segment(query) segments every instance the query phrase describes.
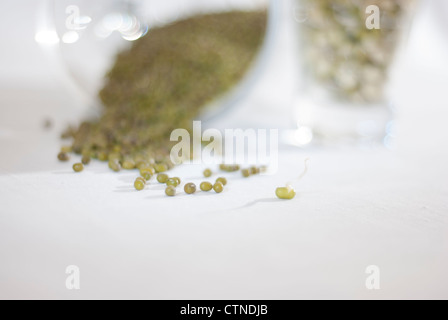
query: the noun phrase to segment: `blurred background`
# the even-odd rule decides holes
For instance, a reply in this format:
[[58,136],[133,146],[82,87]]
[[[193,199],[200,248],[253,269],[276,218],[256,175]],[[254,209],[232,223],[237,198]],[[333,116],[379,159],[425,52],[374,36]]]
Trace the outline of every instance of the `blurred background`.
[[[250,0],[239,2],[226,1],[186,4],[179,0],[164,5],[135,1],[138,5],[133,10],[141,14],[142,21],[149,21],[149,27],[197,12],[270,7],[270,18],[264,46],[250,73],[226,101],[219,101],[221,110],[229,109],[224,116],[214,118],[207,125],[219,128],[232,127],[266,127],[286,129],[283,142],[303,146],[328,135],[323,141],[332,145],[332,136],[338,136],[346,128],[357,125],[357,130],[363,134],[371,130],[373,139],[376,143],[391,134],[395,136],[395,129],[384,132],[389,122],[414,113],[413,109],[407,105],[410,94],[425,95],[426,105],[438,100],[434,85],[445,83],[448,67],[447,56],[448,52],[447,27],[444,17],[447,10],[445,1],[431,0],[416,2],[411,12],[414,17],[411,25],[405,25],[386,47],[392,52],[397,51],[395,60],[386,68],[388,76],[387,86],[388,96],[381,102],[382,106],[374,108],[350,108],[350,103],[338,108],[333,106],[340,102],[330,99],[322,102],[322,95],[314,89],[320,85],[311,86],[312,76],[301,67],[305,64],[316,66],[323,73],[328,62],[326,57],[319,58],[310,51],[324,52],[327,30],[331,30],[331,25],[323,26],[311,42],[299,31],[313,25],[314,18],[307,13],[309,2],[301,0],[280,0],[276,1]],[[41,131],[34,130],[47,120],[54,120],[55,132],[90,115],[95,108],[96,93],[100,87],[103,75],[110,67],[114,56],[126,45],[116,40],[81,40],[79,45],[62,40],[67,14],[64,10],[70,2],[34,1],[22,1],[12,3],[2,2],[1,36],[3,49],[0,54],[1,126],[3,149],[11,152],[11,162],[18,164],[27,152],[13,141],[36,139]],[[122,2],[109,2],[109,8],[85,4],[78,1],[76,5],[104,15],[115,10]],[[350,71],[344,71],[345,66],[341,66],[340,71],[334,70],[333,84],[340,85],[342,80],[350,85]],[[366,65],[365,70],[371,72],[370,77],[375,77],[379,69]],[[418,92],[409,89],[412,81],[418,81]],[[317,58],[314,62],[306,61],[307,51]],[[330,127],[333,131],[318,130],[320,125]],[[377,132],[371,122],[377,120],[380,128]],[[351,52],[361,49],[360,46],[346,49]],[[345,34],[333,32],[333,39]],[[383,97],[383,93],[373,91],[376,97]],[[3,167],[11,169],[10,163],[2,163]],[[369,90],[375,87],[365,85],[362,89]],[[356,99],[359,88],[350,97]],[[356,141],[350,141],[351,145],[363,145]],[[315,119],[310,121],[310,109]],[[332,52],[333,60],[339,53]],[[332,128],[337,123],[340,127]],[[350,66],[359,69],[363,67]]]

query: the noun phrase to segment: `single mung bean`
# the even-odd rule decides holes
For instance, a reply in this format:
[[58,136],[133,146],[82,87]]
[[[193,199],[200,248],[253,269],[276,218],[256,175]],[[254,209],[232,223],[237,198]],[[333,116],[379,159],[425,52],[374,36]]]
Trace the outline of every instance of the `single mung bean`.
[[166,186],[170,186],[177,187],[178,185],[178,181],[176,179],[172,178],[171,178],[169,179],[168,179],[166,183],[168,185]]
[[200,189],[203,191],[207,192],[213,189],[213,185],[209,182],[202,182],[200,185]]
[[168,171],[168,168],[166,164],[156,164],[155,167],[155,171],[158,173],[162,173]]
[[172,186],[168,186],[165,190],[166,195],[172,197],[176,195],[176,188]]
[[121,159],[121,154],[119,153],[110,153],[108,156],[109,161],[112,160],[116,161],[120,161]]
[[151,179],[154,174],[154,172],[148,168],[144,168],[146,169],[141,169],[140,172],[140,176],[141,176],[147,180],[147,181]]
[[258,167],[252,166],[250,169],[250,173],[253,175],[259,174],[260,173],[260,169]]
[[169,178],[167,174],[161,173],[159,173],[157,177],[157,181],[160,183],[166,183]]
[[78,173],[83,171],[84,167],[82,163],[77,163],[73,165],[73,170]]
[[216,182],[220,182],[224,185],[223,186],[227,185],[227,179],[223,177],[218,177],[220,178],[217,178]]
[[132,160],[128,160],[130,159],[123,161],[122,166],[123,169],[127,170],[131,170],[135,169],[135,162]]
[[294,189],[290,186],[285,186],[287,187],[280,187],[276,189],[276,196],[280,199],[290,200],[294,198],[296,195],[296,193]]
[[140,191],[144,189],[146,184],[143,180],[145,180],[141,178],[137,178],[134,183],[134,186],[136,190]]
[[141,170],[150,166],[149,163],[148,163],[145,161],[137,161],[136,164],[136,169],[137,167],[140,171]]
[[109,167],[112,171],[119,172],[121,169],[120,163],[116,160],[110,160],[108,164]]
[[196,185],[193,183],[187,183],[184,188],[184,191],[188,194],[192,194],[196,192]]
[[152,176],[155,175],[155,171],[153,167],[149,166],[146,166],[139,168],[141,176],[144,173],[148,173]]
[[180,185],[181,183],[181,179],[179,177],[175,177],[171,179],[175,179],[177,183],[177,185]]
[[140,175],[142,176],[141,177],[145,179],[145,181],[149,181],[150,180],[152,176],[148,173],[144,173]]
[[249,169],[242,169],[241,172],[243,177],[247,178],[250,177],[251,173]]
[[137,178],[135,179],[137,180],[139,180],[142,181],[146,186],[147,182],[143,177],[139,177]]
[[213,185],[213,189],[216,193],[220,193],[223,192],[224,186],[222,183],[223,182],[218,181]]
[[83,157],[82,155],[82,159],[81,162],[85,165],[86,165],[90,164],[91,160],[90,156],[84,155]]
[[220,165],[220,170],[228,172],[234,172],[239,170],[240,168],[240,166],[238,165],[229,165],[224,164]]
[[68,154],[64,152],[60,152],[58,155],[58,157],[59,161],[60,161],[64,162],[69,161],[70,158]]
[[212,171],[209,169],[205,169],[203,173],[204,177],[208,177],[212,176]]
[[103,161],[103,162],[108,160],[108,154],[104,152],[99,152],[97,155],[97,157],[99,161]]
[[72,152],[72,147],[70,146],[63,146],[60,151],[63,153],[68,153]]

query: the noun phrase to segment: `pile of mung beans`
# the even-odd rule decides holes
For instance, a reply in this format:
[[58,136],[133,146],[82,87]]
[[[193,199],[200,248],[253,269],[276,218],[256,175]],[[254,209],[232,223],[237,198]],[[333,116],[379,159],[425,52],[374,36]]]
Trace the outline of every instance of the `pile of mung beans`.
[[195,16],[150,31],[147,36],[134,42],[130,48],[118,54],[115,63],[106,76],[104,86],[99,95],[103,105],[101,118],[85,121],[77,127],[70,127],[63,133],[62,138],[71,140],[70,145],[63,147],[58,155],[59,161],[69,161],[71,152],[82,156],[82,162],[73,166],[74,172],[80,172],[94,159],[106,162],[111,170],[115,172],[138,169],[145,179],[155,173],[162,173],[174,167],[169,157],[172,145],[170,135],[173,130],[179,128],[191,129],[192,121],[198,117],[205,106],[228,91],[241,80],[256,56],[263,42],[267,21],[267,11],[237,11]]
[[[223,13],[197,16],[160,28],[151,30],[147,36],[137,41],[127,50],[119,54],[114,65],[106,77],[105,85],[99,94],[103,105],[102,114],[99,119],[86,121],[75,127],[70,127],[61,135],[65,139],[71,139],[71,144],[61,148],[58,159],[64,162],[69,161],[72,153],[81,155],[81,162],[73,164],[73,170],[78,174],[95,159],[106,163],[111,171],[135,170],[139,173],[134,182],[134,188],[141,192],[153,180],[165,185],[165,196],[175,197],[182,183],[180,177],[172,177],[167,173],[174,167],[169,157],[171,146],[169,139],[172,130],[179,128],[190,129],[193,121],[207,104],[232,88],[246,73],[261,46],[267,23],[267,11],[242,12],[236,11]],[[184,194],[194,194],[200,191],[222,193],[228,183],[227,178],[219,177],[212,182],[206,180],[200,183],[199,188],[192,182],[185,183],[183,187]],[[253,166],[242,170],[240,165],[232,164],[223,164],[218,167],[221,172],[229,173],[241,171],[242,177],[249,177],[265,171],[266,167]],[[210,168],[203,171],[204,178],[210,178],[214,173]],[[277,193],[280,199],[292,199],[291,194]]]

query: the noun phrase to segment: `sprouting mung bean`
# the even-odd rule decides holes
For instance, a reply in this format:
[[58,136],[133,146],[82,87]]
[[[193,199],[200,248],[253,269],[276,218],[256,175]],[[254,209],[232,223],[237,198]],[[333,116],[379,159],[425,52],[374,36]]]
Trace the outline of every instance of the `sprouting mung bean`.
[[280,187],[276,189],[276,196],[280,199],[290,200],[294,198],[296,195],[295,189],[288,185],[289,186],[284,187]]

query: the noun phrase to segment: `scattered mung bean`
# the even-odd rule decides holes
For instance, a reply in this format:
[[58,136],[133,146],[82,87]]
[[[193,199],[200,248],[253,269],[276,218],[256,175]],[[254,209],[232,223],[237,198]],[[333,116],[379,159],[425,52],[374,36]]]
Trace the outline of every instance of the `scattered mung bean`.
[[276,196],[280,199],[290,200],[294,198],[296,195],[295,189],[288,185],[289,186],[284,187],[280,187],[276,189]]
[[203,173],[204,177],[208,177],[207,178],[212,176],[212,171],[209,169],[205,169]]
[[213,190],[217,193],[219,193],[223,192],[224,186],[220,181],[217,181],[213,186]]
[[196,192],[196,185],[193,183],[187,183],[184,188],[185,193],[190,194],[192,194]]
[[202,182],[200,185],[200,189],[203,191],[207,192],[213,189],[213,185],[209,182]]
[[69,161],[70,158],[68,154],[64,152],[60,152],[58,155],[59,162],[60,161],[65,162]]
[[157,181],[160,183],[161,183],[165,184],[169,178],[167,174],[163,173],[159,173],[157,177]]
[[223,177],[220,177],[216,179],[216,182],[220,182],[224,185],[223,186],[227,185],[227,179]]
[[134,183],[134,186],[136,190],[140,191],[144,189],[145,188],[146,182],[143,180],[145,179],[137,178]]
[[84,169],[84,167],[82,163],[77,163],[73,165],[73,170],[78,173],[83,171]]
[[172,186],[168,186],[165,190],[166,195],[172,197],[176,195],[176,188]]

